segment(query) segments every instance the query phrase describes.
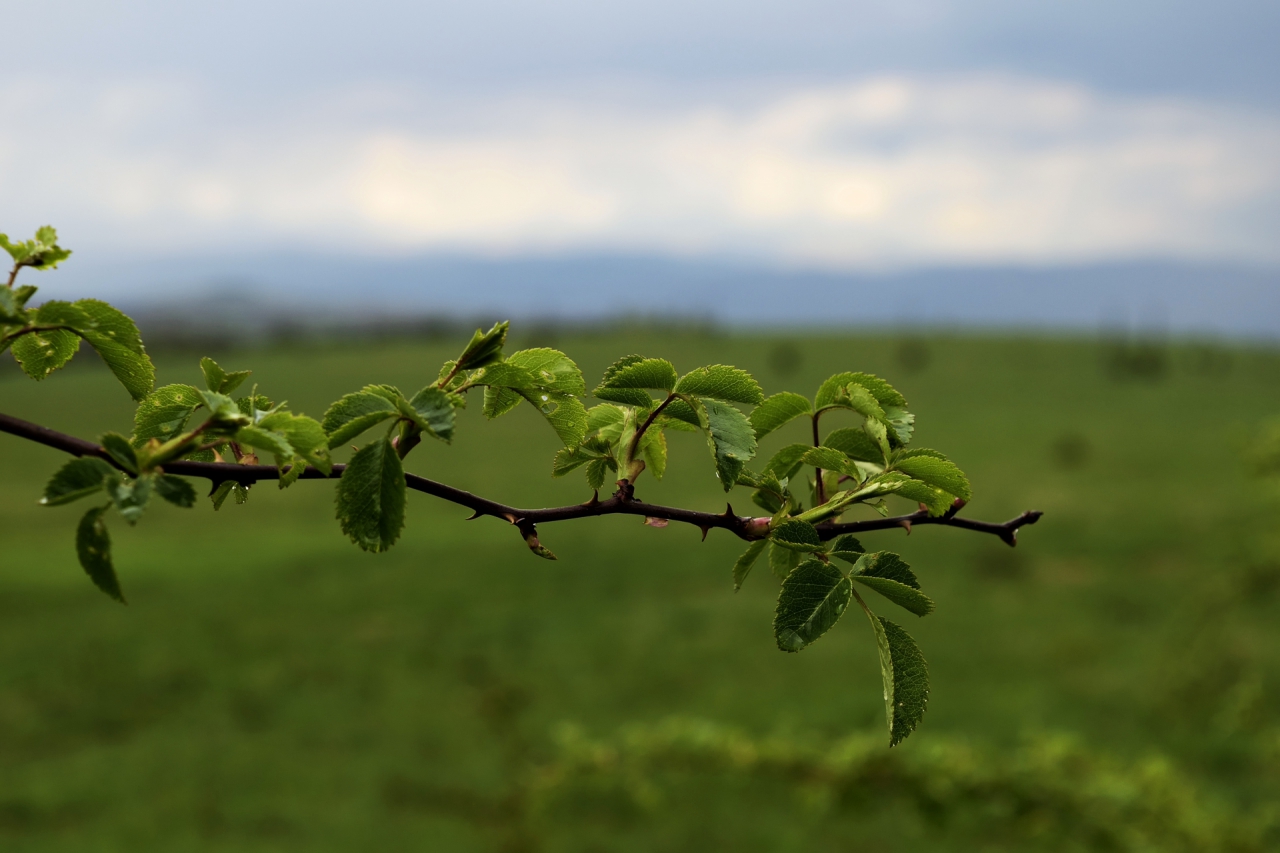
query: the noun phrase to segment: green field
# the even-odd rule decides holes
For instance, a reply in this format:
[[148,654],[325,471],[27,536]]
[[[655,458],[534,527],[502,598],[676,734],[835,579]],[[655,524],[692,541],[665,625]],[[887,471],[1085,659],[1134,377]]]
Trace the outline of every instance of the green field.
[[[564,522],[539,531],[559,561],[536,560],[510,527],[412,492],[406,534],[390,553],[370,556],[350,545],[333,519],[333,484],[257,485],[247,506],[153,507],[136,529],[112,523],[125,608],[94,590],[76,563],[72,542],[78,507],[40,508],[35,501],[61,454],[0,434],[0,850],[488,850],[540,843],[544,850],[1059,850],[1057,833],[1024,836],[942,824],[892,801],[842,809],[816,803],[801,787],[694,766],[670,774],[671,786],[627,801],[578,797],[539,813],[519,839],[501,802],[513,779],[553,755],[556,727],[572,722],[594,738],[676,717],[706,719],[754,735],[822,741],[862,732],[887,742],[874,639],[856,612],[799,656],[777,652],[770,628],[778,581],[759,568],[735,595],[729,570],[743,543],[719,531],[646,527],[630,516]],[[1091,340],[945,336],[907,342],[880,334],[767,340],[703,330],[664,334],[624,328],[514,342],[557,345],[579,361],[591,385],[610,360],[630,352],[667,356],[682,370],[717,361],[750,369],[768,392],[813,390],[831,372],[860,369],[885,376],[906,394],[918,419],[917,445],[941,449],[968,472],[976,495],[964,514],[999,521],[1031,508],[1047,513],[1011,551],[993,537],[938,527],[867,534],[865,545],[900,551],[939,606],[932,617],[907,623],[930,663],[934,691],[922,728],[895,752],[924,755],[938,744],[970,744],[997,762],[1040,735],[1067,733],[1093,754],[1125,763],[1162,755],[1224,808],[1254,814],[1280,798],[1280,509],[1241,461],[1257,426],[1280,411],[1280,352],[1174,345],[1154,368],[1115,372],[1109,347]],[[451,447],[427,443],[408,458],[407,469],[518,505],[553,505],[589,498],[582,476],[549,477],[556,437],[528,406],[490,424],[471,406]],[[460,345],[450,342],[307,345],[213,353],[228,369],[253,368],[261,391],[315,417],[337,396],[376,380],[416,391]],[[37,385],[4,359],[0,369],[0,411],[86,437],[131,427],[129,396],[89,357]],[[640,497],[718,512],[725,502],[701,437],[673,433],[670,473],[662,483],[641,479]],[[157,357],[161,383],[197,380],[198,353]],[[806,437],[798,421],[764,441],[763,453]]]

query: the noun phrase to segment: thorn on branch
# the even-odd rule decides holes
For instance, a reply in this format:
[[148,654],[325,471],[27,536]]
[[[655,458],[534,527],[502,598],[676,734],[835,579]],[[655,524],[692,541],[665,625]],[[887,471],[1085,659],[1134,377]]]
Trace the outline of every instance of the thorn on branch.
[[593,490],[592,498],[582,504],[582,506],[589,508],[596,508],[600,503],[598,490]]
[[705,542],[705,541],[710,530],[710,526],[699,526],[702,532],[701,541]]

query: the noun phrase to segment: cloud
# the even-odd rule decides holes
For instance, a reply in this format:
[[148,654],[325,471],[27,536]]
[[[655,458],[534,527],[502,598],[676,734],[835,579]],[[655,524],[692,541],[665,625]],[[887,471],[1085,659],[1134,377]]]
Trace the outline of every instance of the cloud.
[[1106,96],[1078,86],[1012,77],[872,77],[836,85],[778,88],[750,97],[664,92],[642,99],[620,91],[572,98],[531,96],[443,101],[412,92],[383,89],[337,91],[324,98],[241,106],[179,81],[84,85],[28,81],[17,89],[33,112],[62,105],[40,120],[0,130],[0,188],[6,229],[49,220],[75,232],[75,244],[168,251],[282,247],[359,254],[407,253],[438,250],[496,253],[614,251],[729,256],[839,268],[1014,262],[1057,263],[1145,257],[1280,262],[1273,234],[1280,221],[1280,116],[1196,101]]

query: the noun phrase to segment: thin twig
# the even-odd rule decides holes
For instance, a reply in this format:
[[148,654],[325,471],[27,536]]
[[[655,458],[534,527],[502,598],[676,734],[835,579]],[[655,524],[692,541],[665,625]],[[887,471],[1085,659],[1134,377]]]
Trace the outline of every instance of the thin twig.
[[[470,509],[473,517],[492,516],[517,526],[524,534],[538,524],[616,514],[640,516],[690,524],[703,530],[724,529],[747,541],[767,538],[771,519],[767,517],[738,516],[729,505],[724,513],[711,513],[648,503],[634,498],[630,489],[621,489],[618,494],[601,501],[597,496],[582,504],[540,509],[516,508],[419,475],[405,474],[407,487]],[[1016,544],[1017,529],[1038,520],[1042,513],[1033,510],[1001,524],[954,517],[958,506],[943,516],[931,516],[925,511],[894,517],[817,526],[821,539],[828,540],[842,534],[897,528],[910,530],[912,526],[930,524],[952,526],[996,535],[1011,546]],[[280,479],[280,471],[271,465],[246,465],[221,462],[176,461],[163,465],[164,473],[209,479],[214,487],[229,481],[244,485]],[[0,412],[0,431],[78,456],[94,456],[120,467],[102,446]],[[326,479],[325,473],[308,466],[299,479]],[[347,466],[335,463],[331,477],[339,478]]]

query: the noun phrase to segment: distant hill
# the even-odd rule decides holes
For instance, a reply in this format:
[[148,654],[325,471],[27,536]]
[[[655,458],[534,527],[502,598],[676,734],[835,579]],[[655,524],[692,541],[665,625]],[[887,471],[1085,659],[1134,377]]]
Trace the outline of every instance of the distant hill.
[[62,270],[29,279],[44,286],[43,296],[102,295],[143,314],[171,314],[196,302],[210,319],[253,316],[264,322],[333,322],[376,319],[510,317],[584,321],[630,315],[690,318],[734,325],[1020,327],[1085,330],[1116,328],[1141,332],[1280,339],[1280,269],[1139,262],[1045,268],[989,267],[923,269],[897,272],[844,272],[781,268],[728,260],[615,255],[503,258],[443,255],[373,259],[315,254],[156,257],[131,264],[79,255]]

